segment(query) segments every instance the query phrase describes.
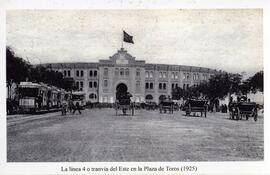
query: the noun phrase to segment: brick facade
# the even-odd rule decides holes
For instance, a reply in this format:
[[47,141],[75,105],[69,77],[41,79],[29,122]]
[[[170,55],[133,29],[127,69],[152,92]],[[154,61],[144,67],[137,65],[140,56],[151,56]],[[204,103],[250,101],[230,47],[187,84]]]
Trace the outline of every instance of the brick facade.
[[178,87],[187,88],[198,84],[203,81],[207,81],[212,75],[218,72],[212,69],[200,67],[177,65],[155,64],[148,64],[141,60],[137,60],[122,48],[120,50],[108,59],[100,60],[96,63],[63,63],[45,64],[43,65],[57,71],[62,72],[65,77],[73,77],[78,88],[86,93],[86,101],[113,103],[116,97],[116,87],[122,83],[126,85],[129,91],[133,96],[133,100],[137,102],[147,101],[153,98],[151,101],[158,103],[161,95],[170,96],[173,88]]

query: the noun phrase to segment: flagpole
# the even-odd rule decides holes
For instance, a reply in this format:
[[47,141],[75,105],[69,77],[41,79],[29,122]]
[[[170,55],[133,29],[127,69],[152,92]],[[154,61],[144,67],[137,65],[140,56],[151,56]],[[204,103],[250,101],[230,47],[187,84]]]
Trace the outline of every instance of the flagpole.
[[122,47],[120,48],[123,48],[123,44],[124,36],[123,32],[124,30],[122,28]]

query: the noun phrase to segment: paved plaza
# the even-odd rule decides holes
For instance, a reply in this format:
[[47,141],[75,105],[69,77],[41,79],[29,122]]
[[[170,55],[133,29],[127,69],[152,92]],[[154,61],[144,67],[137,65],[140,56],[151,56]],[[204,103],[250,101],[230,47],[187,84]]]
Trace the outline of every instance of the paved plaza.
[[114,161],[259,161],[264,159],[263,117],[261,114],[255,123],[252,117],[249,121],[244,120],[238,121],[229,120],[228,114],[216,113],[208,113],[207,118],[195,117],[186,117],[182,111],[177,111],[172,114],[161,114],[157,111],[135,110],[135,116],[116,116],[114,109],[87,109],[82,112],[82,115],[77,114],[73,115],[61,116],[60,112],[28,116],[23,115],[8,117],[7,124],[7,162],[79,162]]

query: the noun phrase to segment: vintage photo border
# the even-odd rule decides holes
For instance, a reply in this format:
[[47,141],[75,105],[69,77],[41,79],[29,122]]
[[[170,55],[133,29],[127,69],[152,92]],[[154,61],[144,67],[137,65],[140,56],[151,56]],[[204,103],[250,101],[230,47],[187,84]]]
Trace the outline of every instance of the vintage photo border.
[[[1,79],[0,108],[0,141],[1,145],[0,150],[0,174],[92,174],[90,173],[70,173],[64,173],[60,171],[62,166],[70,166],[79,167],[83,166],[92,167],[98,167],[125,166],[129,167],[136,166],[177,166],[183,165],[198,166],[198,171],[190,174],[246,174],[262,175],[270,173],[270,154],[269,150],[270,146],[269,139],[270,141],[270,120],[268,116],[269,112],[269,80],[269,61],[270,57],[269,52],[269,34],[270,29],[269,25],[270,17],[270,5],[268,0],[242,0],[241,2],[237,2],[234,0],[206,0],[202,1],[196,0],[184,0],[180,2],[177,0],[155,0],[150,2],[138,0],[134,1],[135,0],[102,0],[104,1],[97,0],[93,1],[79,0],[74,1],[56,0],[38,1],[40,0],[12,0],[0,0],[0,51]],[[78,163],[67,162],[49,163],[7,163],[6,130],[6,108],[5,106],[6,90],[5,84],[6,80],[6,63],[5,58],[6,36],[6,10],[11,9],[174,9],[177,8],[186,8],[190,9],[197,8],[203,9],[212,8],[263,8],[264,33],[263,31],[264,43],[263,49],[264,53],[264,67],[265,75],[264,82],[266,91],[264,93],[265,114],[264,123],[264,161],[232,162],[104,162]],[[134,172],[124,173],[125,174],[150,174],[149,172]],[[174,172],[171,174],[189,174],[184,172]],[[153,172],[152,174],[169,174],[171,173],[159,172],[157,173]],[[109,172],[108,174],[115,174],[114,172]],[[116,174],[123,174],[121,172],[117,172]],[[105,174],[101,172],[100,174]]]

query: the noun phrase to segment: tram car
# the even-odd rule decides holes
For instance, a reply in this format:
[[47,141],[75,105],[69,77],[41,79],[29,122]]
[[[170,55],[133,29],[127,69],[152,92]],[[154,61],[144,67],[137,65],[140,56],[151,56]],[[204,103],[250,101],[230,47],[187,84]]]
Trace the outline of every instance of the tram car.
[[73,103],[73,105],[77,105],[75,104],[79,103],[79,107],[80,105],[81,109],[84,109],[86,105],[86,102],[85,93],[81,91],[75,91],[71,93],[71,99]]
[[254,121],[257,121],[258,114],[257,109],[257,104],[253,102],[240,102],[238,103],[234,103],[229,105],[230,109],[230,118],[233,120],[240,120],[244,117],[246,117],[246,120],[248,120],[250,116],[254,118]]
[[207,100],[193,99],[188,99],[185,104],[185,105],[184,109],[185,107],[186,116],[190,116],[192,112],[197,113],[195,112],[199,112],[201,113],[201,117],[202,117],[204,113],[205,118],[207,115],[208,108],[207,104]]
[[171,100],[169,99],[165,99],[160,102],[159,107],[160,113],[166,113],[167,111],[171,114],[173,114],[174,106],[174,102]]
[[118,111],[121,111],[122,109],[123,115],[127,115],[127,112],[131,112],[130,113],[133,117],[134,113],[134,104],[135,103],[131,102],[131,99],[132,95],[130,93],[126,92],[126,93],[119,94],[115,104],[116,116],[118,115]]
[[19,99],[19,105],[20,111],[25,112],[36,112],[46,108],[47,106],[47,87],[43,85],[37,84],[39,83],[25,82],[21,82],[18,87]]

